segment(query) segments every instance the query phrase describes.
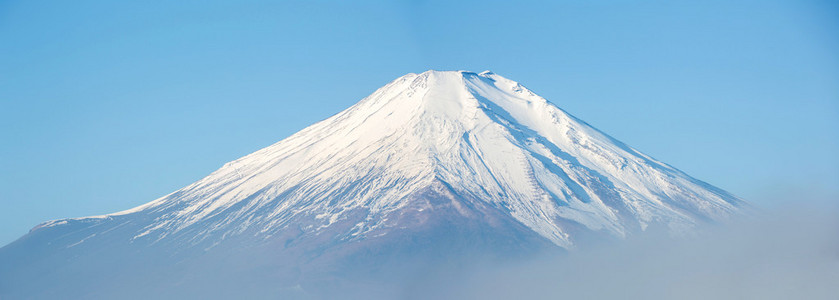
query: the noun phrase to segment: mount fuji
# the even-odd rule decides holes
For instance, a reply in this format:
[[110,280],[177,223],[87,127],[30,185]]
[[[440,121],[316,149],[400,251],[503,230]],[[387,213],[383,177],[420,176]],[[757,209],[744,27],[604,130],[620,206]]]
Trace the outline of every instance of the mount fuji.
[[340,290],[348,284],[342,273],[386,277],[395,270],[418,270],[429,261],[444,261],[460,255],[495,258],[522,257],[546,251],[571,251],[589,237],[625,238],[652,228],[662,228],[676,235],[688,233],[699,224],[722,221],[740,213],[748,205],[736,197],[639,152],[569,114],[518,83],[490,72],[429,71],[400,77],[349,108],[272,145],[231,162],[197,182],[139,207],[107,215],[49,221],[41,224],[16,241],[0,249],[0,298],[212,298],[315,297],[321,288]]

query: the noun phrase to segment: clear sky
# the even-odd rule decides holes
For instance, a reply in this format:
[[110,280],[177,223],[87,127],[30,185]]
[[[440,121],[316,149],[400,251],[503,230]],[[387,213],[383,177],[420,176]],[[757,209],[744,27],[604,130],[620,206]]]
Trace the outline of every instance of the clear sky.
[[401,1],[356,3],[313,1],[20,1],[0,1],[0,246],[12,241],[38,223],[52,219],[102,214],[127,209],[158,198],[205,176],[224,163],[274,143],[308,125],[339,112],[400,75],[429,69],[491,71],[519,82],[578,117],[618,139],[697,178],[727,190],[759,206],[839,195],[839,5],[829,0],[772,1],[538,1]]

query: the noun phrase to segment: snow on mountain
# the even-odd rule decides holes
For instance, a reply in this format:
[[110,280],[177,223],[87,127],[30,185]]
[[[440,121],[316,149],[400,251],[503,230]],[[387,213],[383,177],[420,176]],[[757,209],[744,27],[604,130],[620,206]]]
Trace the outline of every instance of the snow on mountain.
[[527,248],[541,243],[571,249],[579,235],[591,232],[622,238],[653,225],[663,225],[675,233],[684,232],[699,223],[724,219],[738,212],[743,202],[728,193],[693,178],[610,137],[564,111],[518,83],[490,72],[429,71],[400,77],[344,111],[311,126],[275,144],[228,163],[205,178],[145,205],[109,215],[52,221],[37,226],[28,235],[6,247],[6,256],[34,258],[30,252],[59,253],[76,249],[73,255],[106,248],[118,258],[117,250],[133,254],[144,246],[171,249],[199,248],[203,252],[247,245],[278,245],[286,257],[363,249],[392,244],[404,245],[418,236],[450,236],[446,243],[455,243],[476,235],[490,247]]
[[[307,219],[306,231],[317,232],[346,217],[349,212],[364,211],[365,219],[354,225],[348,238],[361,237],[377,229],[389,227],[388,215],[407,206],[411,195],[437,181],[448,187],[456,194],[477,199],[510,215],[529,228],[561,247],[572,247],[573,239],[563,227],[564,221],[572,221],[595,231],[604,231],[619,238],[658,221],[677,231],[686,230],[699,220],[725,218],[735,212],[740,201],[732,195],[690,177],[619,142],[570,115],[518,83],[487,71],[479,74],[462,71],[428,71],[421,74],[408,74],[386,85],[347,110],[307,128],[282,141],[225,165],[205,178],[171,194],[136,208],[103,217],[143,214],[156,215],[155,219],[130,238],[163,239],[191,227],[201,226],[195,240],[240,233],[252,228],[267,237],[279,229],[293,225],[293,220]],[[46,228],[63,221],[41,224]]]

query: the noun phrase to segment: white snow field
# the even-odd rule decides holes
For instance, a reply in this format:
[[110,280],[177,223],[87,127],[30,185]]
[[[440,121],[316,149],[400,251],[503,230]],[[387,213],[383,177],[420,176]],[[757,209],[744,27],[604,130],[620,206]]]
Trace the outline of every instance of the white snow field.
[[[430,249],[438,259],[454,249],[468,253],[474,247],[492,252],[495,248],[526,254],[528,249],[574,249],[578,239],[590,234],[621,239],[656,225],[680,235],[700,223],[720,221],[737,214],[745,203],[728,193],[689,176],[614,139],[569,114],[518,83],[490,72],[429,71],[400,77],[349,108],[275,144],[228,163],[205,178],[145,205],[109,215],[51,221],[35,227],[28,235],[0,250],[0,296],[28,294],[25,281],[49,273],[40,279],[57,281],[89,266],[96,274],[106,274],[104,264],[136,265],[138,275],[181,268],[169,273],[188,278],[197,272],[215,272],[206,262],[224,260],[242,268],[230,274],[251,274],[249,270],[278,274],[292,286],[282,292],[299,291],[294,281],[321,265],[331,267],[353,257],[352,267],[365,266],[359,256],[375,260]],[[73,289],[78,297],[104,297],[119,289],[119,279],[102,280],[114,286],[75,284]],[[149,282],[157,298],[180,284],[162,280]],[[60,287],[38,294],[36,298],[57,295]],[[295,269],[294,275],[269,270]],[[173,267],[147,262],[153,259]]]

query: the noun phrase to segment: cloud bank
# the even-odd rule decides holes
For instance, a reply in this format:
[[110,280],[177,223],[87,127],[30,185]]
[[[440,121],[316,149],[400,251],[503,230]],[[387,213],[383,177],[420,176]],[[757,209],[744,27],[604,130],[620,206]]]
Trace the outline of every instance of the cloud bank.
[[439,272],[412,286],[424,286],[403,293],[404,298],[424,299],[430,297],[446,299],[835,299],[839,293],[839,206],[829,201],[820,201],[819,204],[791,204],[764,211],[749,219],[705,229],[697,236],[686,239],[675,240],[662,234],[650,233],[622,242],[606,243],[581,249],[559,257],[545,257],[522,263],[501,264],[497,263],[487,264],[451,273]]

